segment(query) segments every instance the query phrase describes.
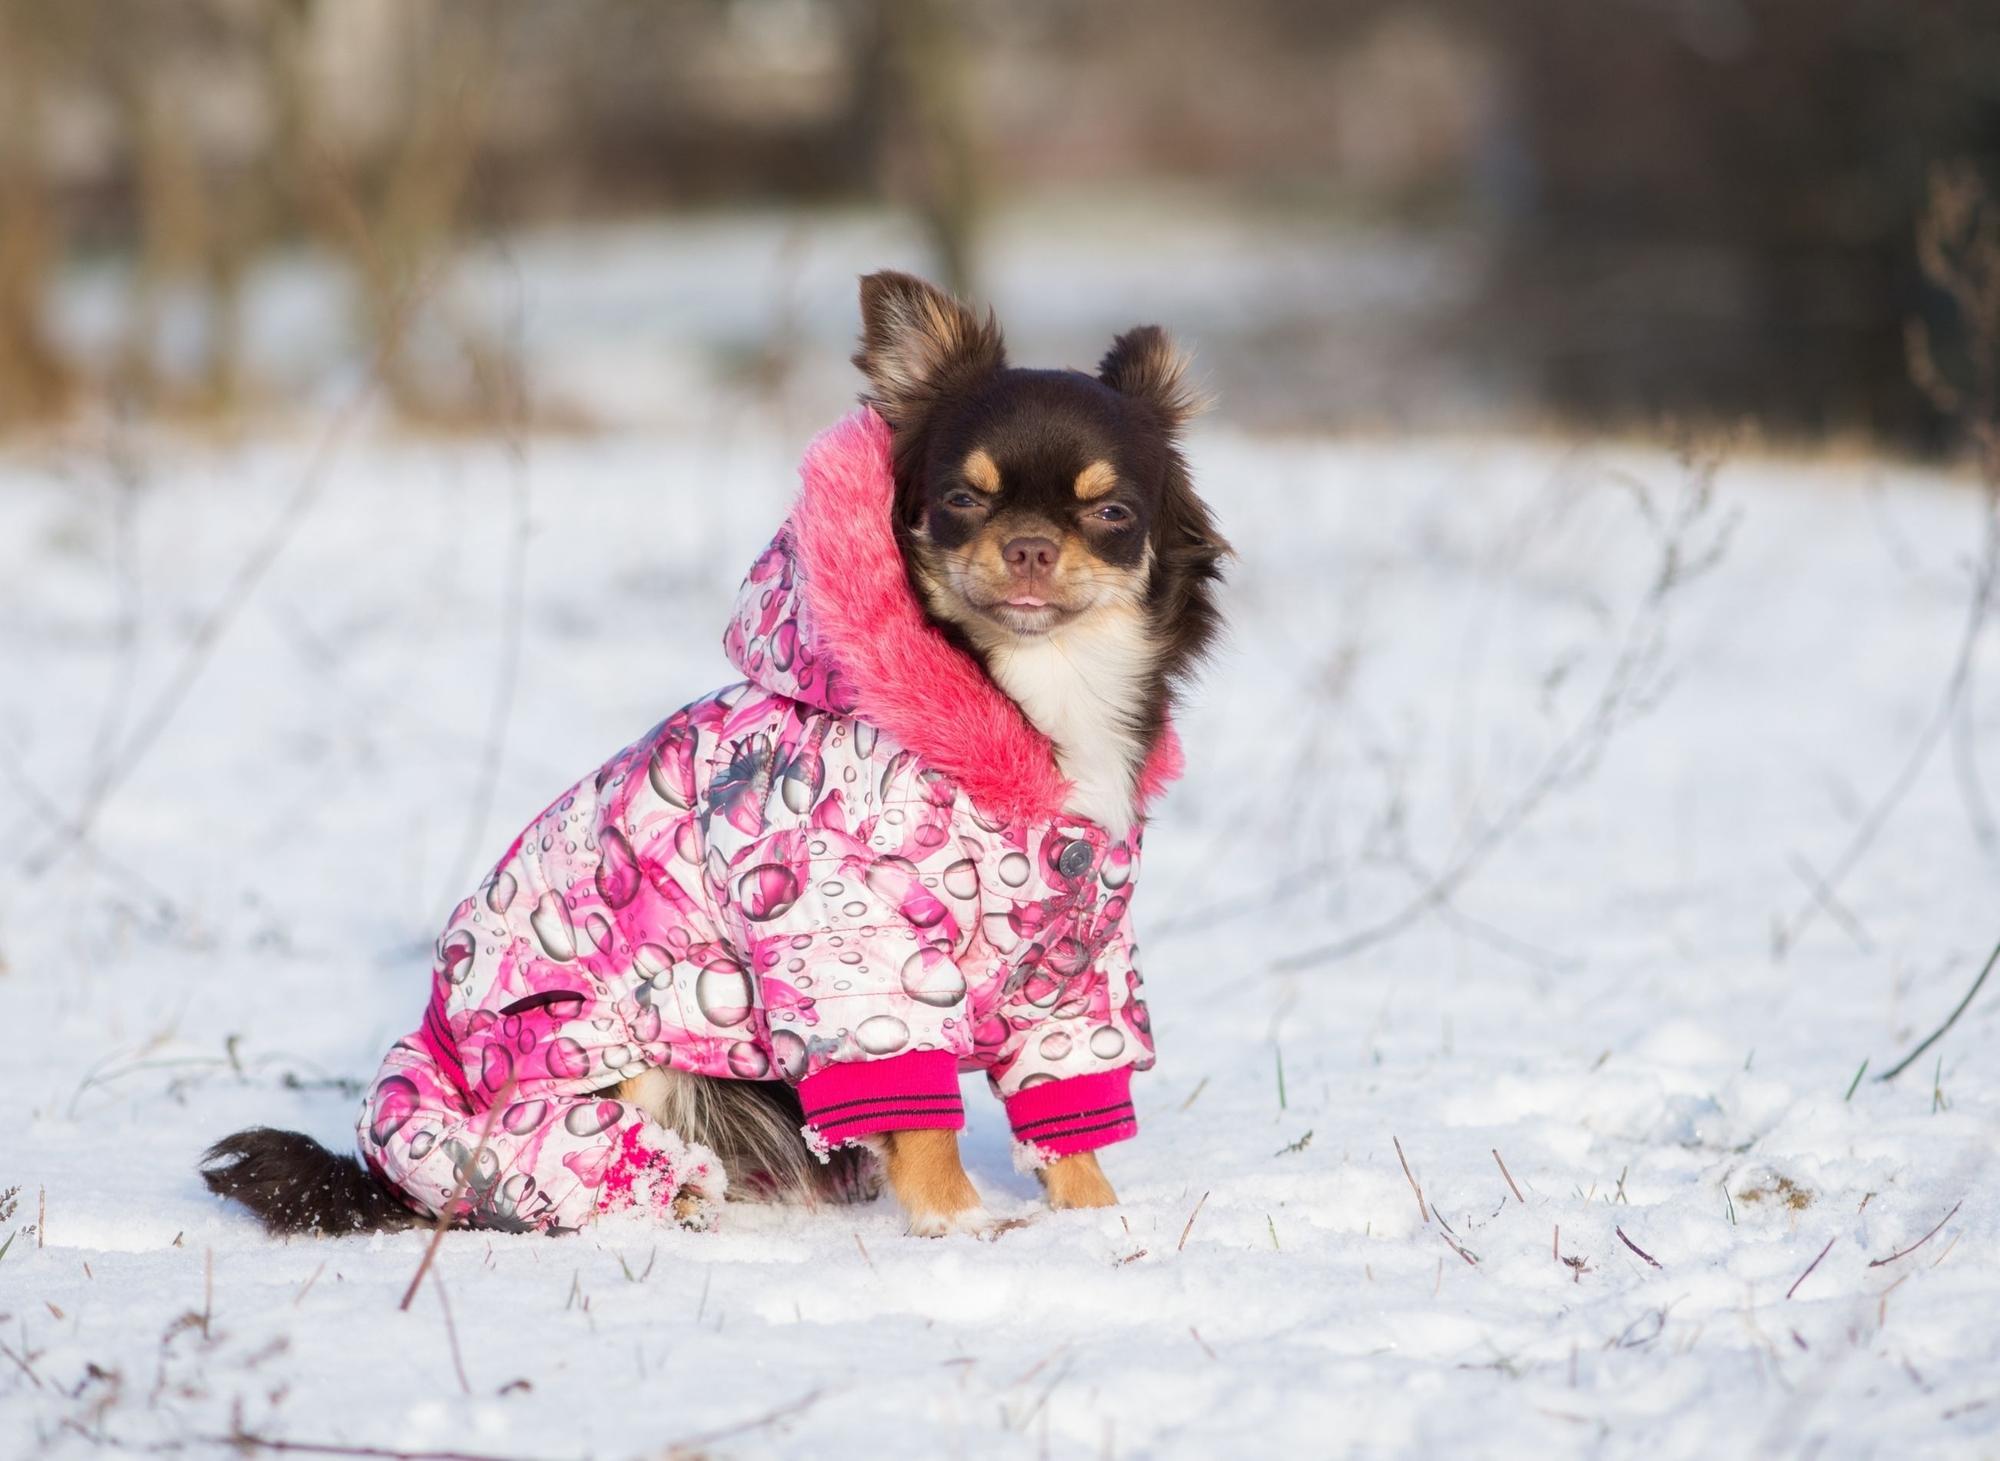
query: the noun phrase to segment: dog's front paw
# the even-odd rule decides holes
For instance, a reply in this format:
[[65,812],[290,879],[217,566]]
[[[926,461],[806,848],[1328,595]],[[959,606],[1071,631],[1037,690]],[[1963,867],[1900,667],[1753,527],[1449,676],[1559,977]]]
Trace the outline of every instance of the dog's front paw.
[[932,1238],[960,1235],[990,1240],[1000,1229],[1000,1222],[981,1205],[953,1212],[931,1211],[909,1213],[908,1232],[913,1236]]
[[1049,1205],[1056,1210],[1113,1207],[1118,1201],[1115,1191],[1103,1173],[1093,1153],[1085,1152],[1057,1159],[1039,1170]]

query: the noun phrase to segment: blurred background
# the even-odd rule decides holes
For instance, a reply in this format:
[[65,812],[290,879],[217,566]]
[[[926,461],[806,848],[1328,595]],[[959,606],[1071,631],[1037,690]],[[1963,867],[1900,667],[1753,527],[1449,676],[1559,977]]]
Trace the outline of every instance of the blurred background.
[[1259,430],[1742,425],[1781,441],[1852,437],[1921,453],[1949,447],[1952,429],[1911,382],[1905,338],[1912,319],[1947,319],[1918,269],[1915,228],[1934,167],[2000,162],[2000,29],[1990,0],[1008,0],[182,0],[0,0],[0,431],[118,415],[220,427],[317,413],[361,388],[400,421],[471,430],[504,416],[550,430],[685,422],[774,405],[809,427],[851,396],[852,275],[890,263],[922,270],[999,307],[1019,359],[1088,365],[1114,329],[1159,316],[1196,344],[1226,421]]

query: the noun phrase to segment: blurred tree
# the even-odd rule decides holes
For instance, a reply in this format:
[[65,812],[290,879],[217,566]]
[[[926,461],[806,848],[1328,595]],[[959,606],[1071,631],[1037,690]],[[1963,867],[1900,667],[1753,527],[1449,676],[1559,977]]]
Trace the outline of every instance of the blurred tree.
[[1540,394],[1558,408],[1598,419],[1755,414],[1782,428],[1811,431],[1855,427],[1908,441],[1936,442],[1943,421],[1907,377],[1902,346],[1907,319],[1933,307],[1916,261],[1915,236],[1930,165],[1959,157],[2000,160],[2000,17],[1989,0],[1510,0],[1505,6],[1465,0],[1459,11],[1491,38],[1511,73],[1510,107],[1526,172],[1503,206],[1503,244],[1488,292],[1500,349],[1524,357],[1539,374]]
[[[491,413],[499,376],[493,345],[477,327],[451,313],[440,266],[456,242],[479,148],[482,119],[504,33],[500,18],[475,5],[438,1],[405,9],[397,72],[379,79],[388,110],[395,120],[391,143],[349,159],[338,144],[325,91],[312,67],[311,28],[328,10],[319,0],[279,0],[270,17],[266,55],[268,87],[281,116],[274,152],[297,217],[348,261],[358,287],[361,324],[383,383],[398,411],[413,419],[443,420]],[[435,360],[420,359],[411,348],[414,321],[420,309],[443,318],[450,346],[471,370],[470,390],[438,378]]]
[[888,100],[874,112],[879,128],[875,139],[890,196],[907,198],[924,224],[944,284],[962,295],[975,294],[973,250],[981,197],[980,156],[975,128],[978,80],[969,56],[963,7],[952,0],[876,0],[878,43],[863,50],[861,87]]
[[43,316],[55,253],[54,226],[42,172],[43,75],[52,51],[47,9],[31,0],[0,0],[0,426],[50,415],[69,397],[69,375],[49,338]]

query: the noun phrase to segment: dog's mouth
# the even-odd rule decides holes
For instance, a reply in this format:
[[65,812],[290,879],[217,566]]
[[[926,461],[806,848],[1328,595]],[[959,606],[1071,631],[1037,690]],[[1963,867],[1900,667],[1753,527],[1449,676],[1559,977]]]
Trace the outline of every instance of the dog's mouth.
[[1031,636],[1044,634],[1075,616],[1078,611],[1058,602],[1047,594],[1030,590],[1015,589],[1004,597],[975,605],[983,615],[1000,626],[1018,635]]
[[1040,638],[1090,615],[1102,605],[1104,594],[1084,576],[1080,581],[1072,574],[1021,577],[989,572],[959,556],[920,548],[917,560],[921,591],[931,609],[941,619],[958,624],[979,639],[995,635],[1027,641]]

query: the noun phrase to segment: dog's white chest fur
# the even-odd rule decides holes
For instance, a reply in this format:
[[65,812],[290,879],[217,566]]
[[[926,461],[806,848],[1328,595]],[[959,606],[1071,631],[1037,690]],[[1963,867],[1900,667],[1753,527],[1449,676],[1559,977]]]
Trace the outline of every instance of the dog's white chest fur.
[[1133,823],[1135,780],[1144,751],[1138,727],[1148,672],[1155,658],[1148,625],[1139,610],[1122,606],[1096,613],[1037,638],[1013,640],[988,652],[993,678],[1054,745],[1059,769],[1074,784],[1064,810],[1102,824],[1115,837],[1123,837]]

